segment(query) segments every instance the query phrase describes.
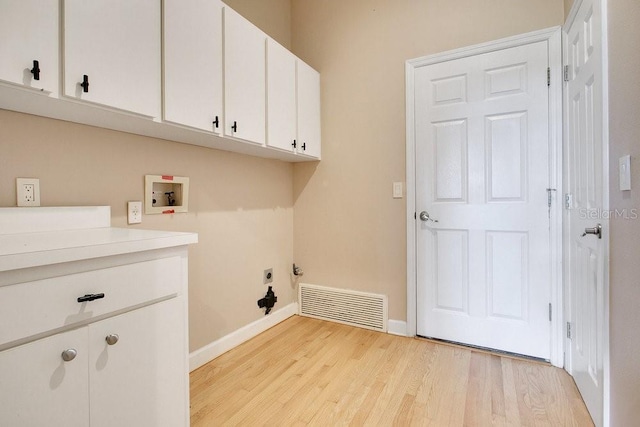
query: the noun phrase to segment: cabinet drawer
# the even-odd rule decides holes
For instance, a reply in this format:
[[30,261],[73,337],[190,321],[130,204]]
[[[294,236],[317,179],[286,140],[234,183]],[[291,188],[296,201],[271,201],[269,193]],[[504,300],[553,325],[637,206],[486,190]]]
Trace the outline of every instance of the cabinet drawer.
[[[182,280],[181,257],[172,257],[103,269],[59,277],[0,287],[0,346],[6,343],[80,323],[88,323],[97,318],[113,312],[179,293]],[[79,303],[77,299],[85,295],[104,293],[104,298]]]

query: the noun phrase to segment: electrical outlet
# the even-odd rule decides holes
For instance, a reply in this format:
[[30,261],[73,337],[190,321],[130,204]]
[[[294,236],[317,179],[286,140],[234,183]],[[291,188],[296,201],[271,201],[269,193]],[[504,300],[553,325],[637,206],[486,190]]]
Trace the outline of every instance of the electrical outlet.
[[16,180],[17,206],[21,207],[28,206],[40,206],[40,194],[39,179],[35,178],[17,178]]
[[128,201],[128,224],[137,224],[142,222],[142,201]]
[[263,279],[263,283],[265,284],[272,283],[273,281],[273,268],[269,268],[264,270]]

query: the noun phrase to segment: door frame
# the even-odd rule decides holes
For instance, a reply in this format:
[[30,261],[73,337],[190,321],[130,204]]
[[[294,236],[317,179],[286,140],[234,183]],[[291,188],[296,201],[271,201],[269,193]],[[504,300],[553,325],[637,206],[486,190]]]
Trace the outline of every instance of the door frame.
[[413,59],[406,61],[405,65],[406,87],[406,179],[407,201],[406,207],[407,241],[407,336],[416,336],[417,330],[417,261],[416,238],[416,193],[415,112],[414,80],[416,68],[452,60],[543,41],[547,41],[549,49],[549,65],[551,73],[549,92],[549,153],[550,157],[549,178],[552,199],[550,225],[550,242],[551,290],[550,301],[552,305],[551,314],[551,347],[550,362],[557,367],[563,367],[564,359],[562,260],[562,204],[560,204],[562,187],[562,106],[563,98],[562,49],[561,26],[546,29]]
[[[602,166],[603,170],[602,181],[603,210],[610,210],[610,190],[609,186],[610,178],[609,151],[609,100],[608,31],[608,0],[593,0],[601,3],[601,23],[602,36],[601,40],[602,70]],[[611,419],[610,412],[610,287],[609,274],[610,252],[610,229],[607,223],[603,230],[603,290],[604,315],[602,337],[603,355],[603,426],[608,427]],[[568,39],[567,34],[584,0],[575,0],[562,28],[563,58],[567,48]],[[571,295],[570,283],[567,282],[564,295],[565,315],[564,323],[570,320],[566,318],[571,312]],[[567,372],[572,375],[572,367],[570,360],[564,365]],[[571,253],[567,251],[563,254],[567,259],[566,266],[570,266],[569,259]],[[571,344],[565,333],[564,343],[569,349]],[[569,117],[564,116],[562,123],[568,125]],[[563,235],[563,244],[570,237]],[[567,168],[567,173],[569,167],[567,158],[567,164],[562,166]],[[569,274],[569,272],[563,270],[563,274]],[[563,106],[566,101],[563,95]]]

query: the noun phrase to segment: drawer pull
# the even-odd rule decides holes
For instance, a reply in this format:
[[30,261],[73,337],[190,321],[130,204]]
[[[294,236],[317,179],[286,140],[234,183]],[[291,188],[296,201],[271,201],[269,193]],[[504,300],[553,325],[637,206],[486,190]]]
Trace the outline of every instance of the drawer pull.
[[101,299],[105,297],[105,293],[99,293],[97,294],[87,294],[81,297],[78,297],[77,300],[78,303],[84,303],[82,302],[92,301],[97,299]]
[[89,80],[88,75],[83,75],[83,80],[81,84],[80,82],[80,86],[83,88],[83,92],[88,93],[89,91]]
[[77,350],[72,348],[64,351],[63,351],[61,355],[63,360],[66,362],[72,361],[77,355]]
[[39,66],[39,61],[37,60],[33,60],[33,67],[30,71],[33,75],[34,76],[34,80],[40,80],[40,74],[41,70]]
[[105,339],[108,345],[114,345],[118,342],[119,338],[120,337],[116,334],[108,334]]

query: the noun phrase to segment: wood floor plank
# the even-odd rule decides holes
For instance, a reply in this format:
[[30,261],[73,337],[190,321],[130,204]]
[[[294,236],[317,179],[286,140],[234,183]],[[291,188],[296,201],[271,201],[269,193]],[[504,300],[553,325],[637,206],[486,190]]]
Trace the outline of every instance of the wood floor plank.
[[540,425],[587,426],[592,424],[585,406],[571,378],[563,371],[548,365],[511,358],[458,346],[445,345],[422,339],[405,338],[318,320],[294,316],[191,373],[191,424],[195,427],[227,425],[250,426],[268,425],[287,426],[315,425],[320,426],[362,425],[429,426],[535,426]]

